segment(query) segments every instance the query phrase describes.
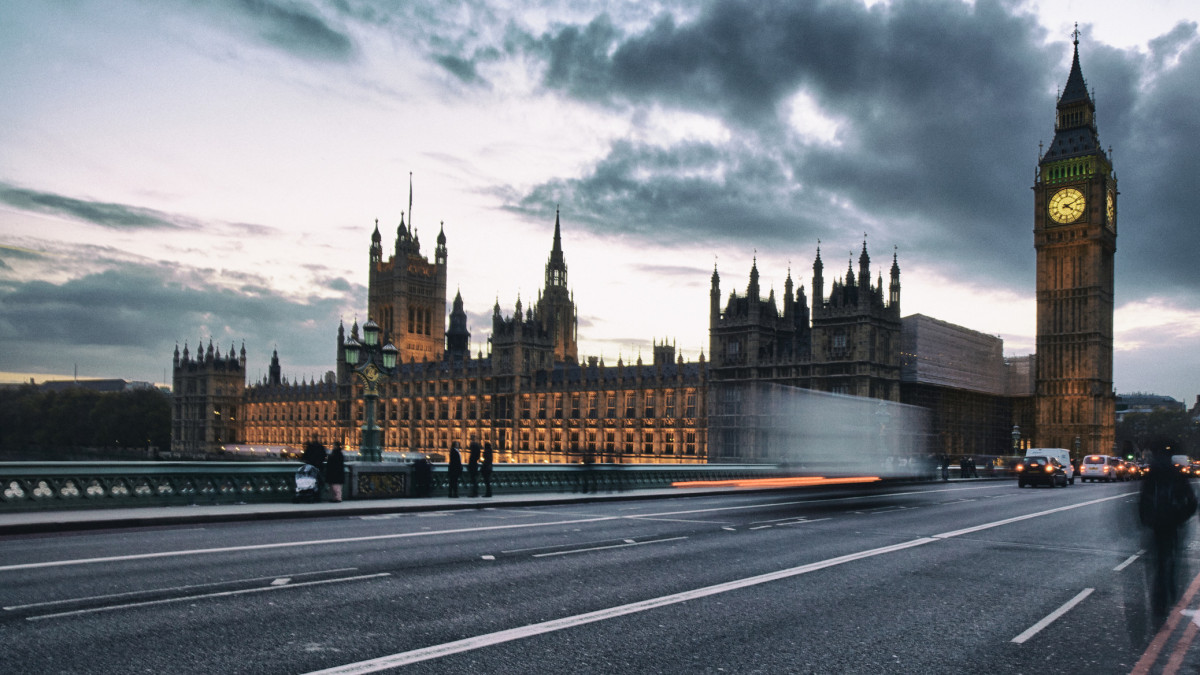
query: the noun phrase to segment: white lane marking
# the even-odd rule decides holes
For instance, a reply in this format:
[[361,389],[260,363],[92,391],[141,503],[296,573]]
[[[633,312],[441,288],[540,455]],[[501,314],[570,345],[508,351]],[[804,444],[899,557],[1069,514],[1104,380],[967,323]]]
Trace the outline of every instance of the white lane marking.
[[727,531],[732,531],[730,532],[736,531],[736,528],[728,526],[724,526],[720,529]]
[[791,501],[720,507],[709,507],[694,509],[638,515],[627,515],[622,517],[633,519],[674,515],[722,511],[772,508],[817,503],[829,503],[869,499],[876,499],[884,497],[921,495],[942,492],[949,492],[971,490],[998,489],[1002,486],[975,486],[977,487],[950,488],[931,490],[904,491],[866,495],[821,499],[816,498]]
[[1139,557],[1144,553],[1144,550],[1140,550],[1134,554],[1129,557],[1124,561],[1117,566],[1113,568],[1113,571],[1120,572],[1132,563]]
[[902,543],[859,552],[787,569],[628,604],[487,634],[447,643],[313,672],[307,675],[326,675],[375,672],[538,635],[645,611],[800,575],[869,557],[894,552],[937,541],[932,538],[920,538]]
[[688,539],[685,536],[646,541],[641,542],[633,541],[626,543],[577,549],[534,554],[530,556],[535,558],[556,556],[601,550],[647,545]]
[[644,521],[667,522],[674,522],[700,524],[711,525],[716,524],[718,525],[729,521],[713,521],[689,519],[669,518],[660,518],[648,516],[644,516],[638,517],[635,520]]
[[[0,566],[0,572],[90,564],[196,555],[349,543],[451,534],[455,534],[602,522],[628,518],[636,519],[641,516],[603,516],[542,523],[524,523],[402,533],[397,533],[317,540],[311,540],[201,549],[197,549],[79,559],[26,563]],[[780,506],[803,504],[817,501],[825,503],[829,502],[903,495],[913,495],[944,491],[995,489],[986,487],[954,488],[938,490],[913,491],[820,500],[803,500],[790,502],[698,509],[650,514],[646,516],[660,516],[715,511],[735,510],[753,508],[774,508]],[[987,525],[934,536],[940,539],[994,526]],[[1126,496],[1126,494],[1044,512],[1050,513]],[[1034,514],[1004,521],[1010,522],[1040,515]]]
[[[898,544],[860,552],[766,574],[574,616],[511,629],[313,672],[306,675],[337,675],[375,672],[533,636],[626,615],[794,576],[873,556],[890,553],[1005,524],[1105,501],[1123,496],[1095,500],[1074,506],[1048,510],[1024,517],[1012,518],[932,537],[923,537]],[[1048,624],[1091,593],[1093,589],[1089,589],[1042,622]]]
[[769,529],[773,527],[773,525],[763,525],[759,526],[753,526],[748,529],[753,530]]
[[615,538],[607,538],[600,540],[595,540],[571,542],[560,544],[502,550],[500,552],[506,554],[522,553],[532,551],[544,551],[550,549],[559,549],[571,546],[584,546],[610,543],[616,540]]
[[[6,610],[17,610],[103,600],[111,600],[134,596],[142,596],[153,593],[177,592],[217,586],[227,586],[233,584],[255,582],[278,578],[274,576],[243,579],[168,587],[93,596],[88,596],[2,607]],[[354,571],[359,568],[351,567],[290,574],[291,577],[298,577]]]
[[964,535],[1034,518],[1083,507],[1116,499],[1125,498],[1127,494],[1106,497],[1024,515],[953,531],[930,536],[939,539],[945,539]]
[[1013,638],[1011,642],[1021,644],[1025,642],[1063,615],[1091,594],[1095,590],[1092,588],[1086,588],[1066,603],[1019,635]]
[[785,522],[777,524],[780,526],[784,526],[804,524],[814,523],[829,520],[831,520],[830,516],[825,518],[813,519],[805,519],[797,520],[790,522]]
[[92,608],[49,614],[26,617],[27,621],[34,621],[118,610],[198,600],[203,599],[234,596],[267,591],[284,590],[302,587],[361,580],[390,576],[390,573],[377,573],[375,574],[321,580],[278,586],[274,585],[263,587],[162,599]]
[[282,578],[278,578],[272,581],[271,584],[273,586],[280,586],[287,585],[291,580],[290,578],[284,577]]
[[317,540],[310,540],[201,549],[184,550],[82,559],[51,561],[0,566],[0,572],[77,565],[207,554],[263,550],[384,540],[448,534],[455,534],[525,528],[555,526],[609,521],[621,519],[620,515],[541,523],[529,523],[485,526],[445,530],[387,534]]
[[486,554],[481,556],[482,559],[492,561],[490,560],[495,560],[495,556],[490,554]]

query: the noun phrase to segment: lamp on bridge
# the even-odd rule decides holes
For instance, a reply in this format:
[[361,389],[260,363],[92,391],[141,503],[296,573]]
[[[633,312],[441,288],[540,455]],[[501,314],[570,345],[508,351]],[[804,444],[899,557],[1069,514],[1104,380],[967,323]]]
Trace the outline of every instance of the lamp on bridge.
[[381,429],[377,421],[376,408],[380,385],[396,373],[398,350],[392,343],[380,346],[380,327],[372,320],[368,319],[363,328],[363,342],[359,343],[352,338],[344,344],[345,360],[363,382],[364,392],[364,421],[361,431],[360,456],[364,461],[373,462],[382,461]]
[[1019,455],[1020,447],[1020,441],[1021,433],[1018,425],[1014,425],[1011,431],[1013,455]]

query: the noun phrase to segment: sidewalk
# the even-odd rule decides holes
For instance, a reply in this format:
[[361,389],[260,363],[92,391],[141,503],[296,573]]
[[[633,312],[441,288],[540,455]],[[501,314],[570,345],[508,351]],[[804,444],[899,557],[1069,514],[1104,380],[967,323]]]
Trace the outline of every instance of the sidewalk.
[[297,504],[288,502],[70,509],[54,509],[0,514],[0,535],[48,533],[88,530],[207,523],[356,516],[498,507],[523,507],[617,500],[639,500],[753,491],[739,488],[665,488],[661,489],[641,489],[619,492],[499,494],[491,498],[447,497],[379,499]]

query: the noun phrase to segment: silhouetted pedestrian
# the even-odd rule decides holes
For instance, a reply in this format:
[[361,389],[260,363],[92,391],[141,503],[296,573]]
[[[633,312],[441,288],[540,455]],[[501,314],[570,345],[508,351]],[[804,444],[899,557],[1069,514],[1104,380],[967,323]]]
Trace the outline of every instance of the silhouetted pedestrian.
[[582,469],[581,492],[586,493],[594,491],[598,492],[594,471],[594,455],[589,451],[582,456]]
[[1153,540],[1154,576],[1151,597],[1152,612],[1157,619],[1164,619],[1178,598],[1177,568],[1180,557],[1180,530],[1197,510],[1197,499],[1187,477],[1171,462],[1171,441],[1159,440],[1152,444],[1153,457],[1149,471],[1142,484],[1139,499],[1139,517],[1142,524],[1150,529]]
[[432,490],[432,466],[426,456],[422,455],[414,462],[413,477],[413,486],[414,496],[419,497],[427,497],[431,496]]
[[485,488],[485,492],[484,497],[492,497],[492,477],[494,458],[494,452],[490,442],[484,442],[483,448],[481,472]]
[[448,466],[447,472],[448,480],[448,497],[457,498],[460,478],[463,470],[461,454],[459,450],[459,445],[458,441],[454,441],[449,449]]
[[310,465],[316,469],[318,482],[316,494],[319,500],[319,496],[323,491],[325,480],[324,472],[323,470],[327,455],[327,451],[323,444],[322,444],[314,438],[305,444],[301,457],[301,461],[306,464]]
[[340,443],[335,443],[326,460],[325,467],[325,478],[330,488],[332,502],[342,502],[342,497],[344,478],[344,455]]
[[481,447],[476,437],[473,433],[470,438],[469,447],[469,457],[467,465],[467,470],[471,485],[470,497],[474,498],[478,496],[478,476],[479,464],[481,457]]

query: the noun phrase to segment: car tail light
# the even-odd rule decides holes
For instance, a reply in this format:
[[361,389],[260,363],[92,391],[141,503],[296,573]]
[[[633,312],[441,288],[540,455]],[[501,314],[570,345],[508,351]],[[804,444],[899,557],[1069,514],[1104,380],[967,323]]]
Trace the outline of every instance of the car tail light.
[[1045,468],[1045,472],[1048,473],[1053,473],[1054,469],[1052,465],[1047,465]]
[[1023,469],[1025,468],[1023,464],[1018,464],[1016,467],[1016,471],[1020,472],[1021,471],[1025,470]]

